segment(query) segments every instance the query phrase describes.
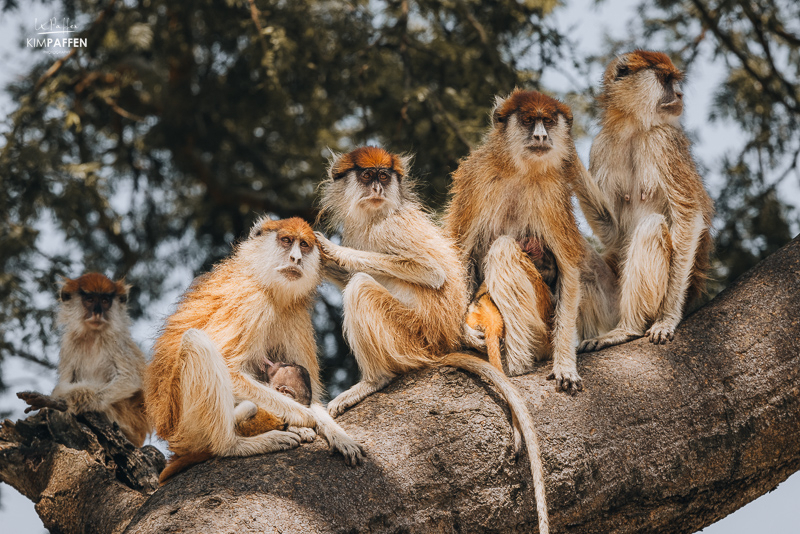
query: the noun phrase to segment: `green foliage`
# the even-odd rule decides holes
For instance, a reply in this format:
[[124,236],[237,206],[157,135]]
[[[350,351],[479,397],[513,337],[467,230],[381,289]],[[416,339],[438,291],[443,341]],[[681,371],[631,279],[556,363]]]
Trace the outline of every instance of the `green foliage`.
[[[494,94],[508,92],[515,86],[536,86],[542,72],[561,56],[562,38],[544,18],[556,5],[555,0],[447,1],[346,1],[310,0],[238,2],[144,0],[129,2],[87,0],[63,3],[77,21],[89,46],[56,63],[46,54],[28,76],[8,89],[20,107],[11,118],[0,160],[1,267],[0,356],[46,354],[54,361],[53,296],[59,275],[75,276],[88,269],[128,279],[138,290],[133,316],[146,316],[156,298],[176,289],[175,271],[201,272],[230,251],[230,246],[260,213],[314,218],[315,187],[323,175],[329,150],[347,150],[360,143],[378,143],[397,151],[413,151],[423,197],[436,207],[443,203],[449,174],[484,130]],[[335,299],[329,296],[318,308],[317,322],[331,369],[345,368],[344,383],[354,379],[352,360],[346,360]]]

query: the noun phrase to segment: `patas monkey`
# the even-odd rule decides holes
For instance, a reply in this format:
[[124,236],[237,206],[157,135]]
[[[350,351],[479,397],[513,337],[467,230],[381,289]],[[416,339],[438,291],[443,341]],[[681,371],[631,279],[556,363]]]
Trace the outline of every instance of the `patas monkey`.
[[58,323],[62,330],[61,347],[59,357],[58,380],[51,397],[65,401],[68,412],[75,413],[94,411],[105,413],[112,422],[116,422],[126,437],[137,447],[141,447],[150,429],[143,404],[143,378],[145,367],[144,355],[132,338],[130,332],[130,323],[126,306],[129,288],[121,281],[113,281],[99,273],[87,273],[75,279],[67,279],[61,288]]
[[320,234],[316,234],[327,260],[335,266],[333,278],[344,283],[344,333],[359,365],[362,377],[360,382],[331,401],[328,408],[331,415],[337,416],[369,395],[383,388],[396,376],[412,370],[433,366],[455,366],[476,374],[494,385],[503,394],[527,442],[539,517],[540,532],[548,532],[544,484],[538,446],[532,420],[520,395],[504,374],[485,361],[463,353],[452,353],[461,346],[462,323],[468,303],[464,270],[453,242],[443,236],[419,205],[406,172],[408,159],[374,147],[362,147],[347,154],[336,156],[331,161],[328,180],[322,186],[322,210],[332,228],[341,228],[343,246],[335,245]]
[[[154,347],[154,355],[146,374],[146,398],[148,412],[159,435],[166,440],[174,455],[246,456],[296,447],[301,440],[313,440],[313,431],[300,427],[297,432],[273,431],[250,437],[235,433],[236,420],[255,405],[292,426],[314,428],[327,440],[332,449],[341,452],[349,465],[360,463],[364,452],[333,420],[319,403],[323,393],[310,314],[310,306],[320,279],[320,253],[316,239],[309,225],[299,218],[277,221],[262,218],[253,227],[248,238],[237,246],[232,256],[220,263],[209,273],[198,278],[183,296],[175,313],[169,317]],[[310,410],[254,378],[265,355],[273,360],[299,364],[307,369],[311,379],[313,403]]]
[[704,291],[712,242],[710,232],[713,206],[692,159],[689,141],[679,123],[683,102],[679,84],[683,75],[663,53],[638,50],[615,58],[605,71],[599,103],[602,108],[601,130],[593,142],[590,155],[590,175],[584,174],[578,183],[577,191],[583,212],[595,233],[605,247],[605,260],[619,275],[619,323],[610,333],[581,342],[579,351],[597,350],[645,335],[654,343],[661,344],[673,339],[675,329],[682,317],[685,305]]
[[[539,92],[516,90],[504,99],[498,98],[492,117],[492,124],[483,144],[472,151],[453,174],[452,199],[445,215],[445,228],[460,247],[463,261],[468,265],[471,288],[483,287],[502,316],[505,329],[506,366],[510,375],[527,374],[533,367],[533,361],[554,357],[552,375],[559,388],[573,394],[583,387],[577,370],[575,348],[581,288],[581,266],[590,250],[578,229],[571,204],[572,184],[583,168],[577,155],[571,134],[572,114],[566,105]],[[555,268],[549,278],[556,277],[555,288],[552,292],[524,246],[547,251],[555,258]],[[467,338],[478,337],[472,327]]]
[[[307,407],[311,406],[312,392],[310,376],[307,370],[300,365],[284,363],[273,363],[267,359],[264,359],[255,378],[267,385]],[[236,422],[235,431],[239,436],[252,437],[274,430],[286,430],[287,426],[283,421],[250,401],[244,401],[233,411]],[[159,481],[162,486],[167,480],[191,466],[209,460],[215,456],[211,452],[201,452],[172,457],[160,475]]]

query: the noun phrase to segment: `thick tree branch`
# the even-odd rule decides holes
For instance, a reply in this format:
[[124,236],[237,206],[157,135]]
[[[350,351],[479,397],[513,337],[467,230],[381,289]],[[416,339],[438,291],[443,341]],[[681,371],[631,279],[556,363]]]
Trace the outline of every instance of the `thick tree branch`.
[[[552,531],[589,533],[626,532],[690,533],[712,523],[773,488],[800,467],[800,238],[795,239],[682,323],[672,344],[657,347],[643,339],[582,357],[579,366],[586,389],[576,397],[556,393],[546,378],[550,362],[542,362],[534,373],[514,379],[527,398],[538,426],[545,467]],[[449,368],[409,374],[340,417],[340,423],[369,452],[366,465],[348,469],[339,458],[331,458],[320,440],[295,450],[265,456],[219,459],[191,468],[154,493],[135,514],[125,532],[465,532],[536,531],[535,505],[525,457],[514,465],[508,410],[492,389],[477,378]],[[0,456],[0,473],[8,482],[11,469]],[[130,489],[118,484],[120,494]]]

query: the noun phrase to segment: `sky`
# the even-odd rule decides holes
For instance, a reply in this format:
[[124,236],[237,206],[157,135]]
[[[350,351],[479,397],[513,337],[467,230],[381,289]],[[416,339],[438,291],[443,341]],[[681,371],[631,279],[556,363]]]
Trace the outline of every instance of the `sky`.
[[[683,125],[697,136],[694,155],[708,168],[727,151],[735,150],[745,137],[734,126],[723,124],[709,125],[707,114],[716,86],[723,77],[723,65],[715,64],[707,52],[684,86],[686,108]],[[800,519],[800,473],[796,473],[778,488],[702,531],[707,534],[739,534],[774,531],[797,532]],[[605,35],[621,38],[626,35],[628,24],[636,15],[637,0],[606,0],[597,5],[591,0],[568,0],[568,6],[555,14],[561,29],[568,30],[571,38],[577,40],[580,49],[586,52],[600,50]],[[40,59],[41,51],[19,49],[23,38],[33,33],[34,19],[44,20],[60,14],[52,12],[52,6],[35,3],[22,4],[18,12],[0,15],[0,61],[4,67],[0,72],[0,88],[22,75],[31,63]],[[17,400],[13,392],[29,389],[50,392],[55,382],[55,373],[12,360],[3,364],[3,375],[9,386],[9,392],[0,396],[0,407],[15,409],[11,420],[23,417],[21,401]],[[9,534],[46,532],[31,502],[3,483],[0,487],[0,524],[3,532]],[[144,351],[149,352],[156,325],[139,323],[132,333]],[[553,91],[570,91],[573,87],[569,77],[549,73],[543,81],[544,86]],[[800,206],[800,194],[797,183],[787,180],[781,191],[783,199],[794,199],[795,206]],[[0,90],[0,118],[7,116],[15,108],[9,98]],[[171,302],[178,298],[177,294],[160,299],[163,309],[153,317],[167,316]],[[591,139],[584,139],[578,143],[579,155],[587,163]],[[707,185],[712,192],[719,186],[720,177],[706,176]],[[593,74],[598,81],[602,75],[599,70]],[[651,42],[642,47],[652,48]],[[0,121],[0,132],[5,127]]]

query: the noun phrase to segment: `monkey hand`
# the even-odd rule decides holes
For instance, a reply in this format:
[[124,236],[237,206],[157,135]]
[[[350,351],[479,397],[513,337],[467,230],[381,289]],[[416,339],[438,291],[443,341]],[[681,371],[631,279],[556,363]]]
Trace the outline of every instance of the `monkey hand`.
[[291,426],[287,428],[287,431],[292,432],[296,434],[300,437],[302,443],[309,443],[314,441],[317,434],[315,430],[311,428],[305,427],[301,427]]
[[573,396],[579,391],[583,389],[582,380],[575,367],[570,368],[556,364],[554,364],[552,372],[547,378],[556,381],[556,390],[564,391]]
[[338,249],[339,247],[332,242],[320,232],[314,232],[318,242],[323,259],[331,260],[337,263],[338,253]]
[[66,411],[68,407],[64,401],[58,398],[31,391],[23,391],[16,394],[18,398],[24,401],[29,405],[25,408],[24,413],[28,413],[34,410],[39,410],[43,408],[51,408],[60,411]]
[[659,320],[652,325],[645,335],[649,337],[650,342],[656,344],[665,344],[669,341],[673,341],[674,337],[675,326],[672,321],[666,320]]
[[575,352],[580,353],[598,351],[610,346],[618,345],[634,339],[641,336],[641,334],[618,327],[602,336],[582,341]]

